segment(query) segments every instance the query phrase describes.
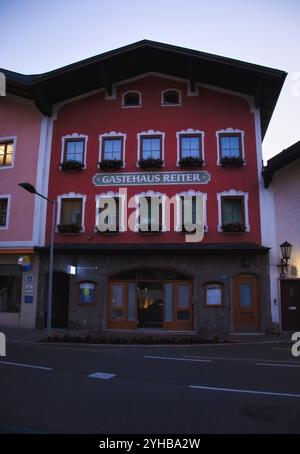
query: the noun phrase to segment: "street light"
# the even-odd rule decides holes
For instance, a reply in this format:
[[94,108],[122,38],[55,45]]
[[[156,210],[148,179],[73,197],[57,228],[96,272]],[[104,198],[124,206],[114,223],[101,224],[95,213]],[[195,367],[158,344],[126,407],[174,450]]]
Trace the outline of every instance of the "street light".
[[281,260],[281,264],[279,265],[282,269],[282,273],[284,273],[284,271],[288,269],[288,262],[291,256],[291,251],[293,246],[288,242],[286,241],[280,245],[281,253],[282,257]]
[[53,264],[54,242],[55,218],[55,200],[50,200],[45,196],[37,192],[36,188],[31,184],[27,182],[22,183],[17,184],[28,192],[36,195],[46,200],[52,205],[51,233],[50,240],[50,250],[49,267],[48,288],[47,311],[47,329],[51,329],[52,309],[52,298],[53,276]]

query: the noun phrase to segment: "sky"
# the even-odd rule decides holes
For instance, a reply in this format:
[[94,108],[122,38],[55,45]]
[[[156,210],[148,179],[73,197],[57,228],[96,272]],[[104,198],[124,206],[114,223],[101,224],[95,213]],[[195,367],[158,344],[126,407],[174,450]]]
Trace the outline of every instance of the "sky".
[[276,68],[288,72],[288,76],[286,80],[263,143],[264,160],[268,159],[294,143],[300,139],[300,0],[251,0],[250,2],[238,0],[69,0],[0,0],[0,67],[26,74],[34,74],[51,70],[106,51],[144,39],[152,40],[185,47]]

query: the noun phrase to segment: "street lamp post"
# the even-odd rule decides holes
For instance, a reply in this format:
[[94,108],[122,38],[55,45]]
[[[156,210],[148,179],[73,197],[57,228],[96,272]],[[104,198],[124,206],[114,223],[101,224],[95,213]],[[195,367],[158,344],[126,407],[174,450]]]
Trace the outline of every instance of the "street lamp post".
[[54,247],[54,242],[55,220],[55,206],[56,208],[55,200],[50,200],[45,196],[37,192],[34,186],[29,183],[25,182],[26,183],[19,183],[19,186],[26,190],[28,192],[39,196],[44,199],[51,204],[52,208],[51,224],[50,245],[49,267],[48,286],[47,310],[47,329],[51,329],[52,313],[52,299],[53,277],[53,269]]

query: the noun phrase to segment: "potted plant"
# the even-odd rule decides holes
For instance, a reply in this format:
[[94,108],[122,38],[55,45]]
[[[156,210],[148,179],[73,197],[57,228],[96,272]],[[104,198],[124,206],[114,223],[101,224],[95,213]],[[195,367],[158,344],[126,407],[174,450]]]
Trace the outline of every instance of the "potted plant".
[[118,169],[122,167],[123,165],[123,161],[120,159],[104,159],[100,162],[98,163],[98,167],[102,169]]
[[84,163],[80,161],[72,160],[66,160],[61,163],[61,170],[66,172],[70,171],[71,172],[76,172],[82,170],[84,167]]
[[179,163],[181,167],[200,167],[202,166],[204,162],[202,159],[195,157],[189,156],[191,157],[185,157],[181,159],[180,159]]
[[245,224],[240,222],[236,222],[234,223],[223,223],[221,227],[224,233],[240,233],[245,232],[246,228]]
[[244,165],[244,159],[240,157],[232,157],[226,156],[222,158],[221,158],[220,162],[223,167],[240,167]]
[[82,226],[78,224],[73,223],[71,224],[61,224],[57,225],[57,229],[59,233],[68,233],[73,234],[80,233]]
[[142,168],[158,168],[162,167],[163,163],[162,159],[149,157],[150,158],[142,159],[139,162],[139,166]]

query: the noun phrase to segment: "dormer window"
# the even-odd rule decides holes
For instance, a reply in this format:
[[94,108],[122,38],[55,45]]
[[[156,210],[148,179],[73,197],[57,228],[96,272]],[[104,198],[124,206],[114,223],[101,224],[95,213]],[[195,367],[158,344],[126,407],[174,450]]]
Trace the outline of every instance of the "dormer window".
[[136,92],[128,92],[123,95],[123,107],[140,107],[141,105],[141,97],[140,93]]
[[162,105],[179,105],[181,104],[181,100],[180,91],[178,90],[171,89],[169,90],[165,90],[162,94]]

